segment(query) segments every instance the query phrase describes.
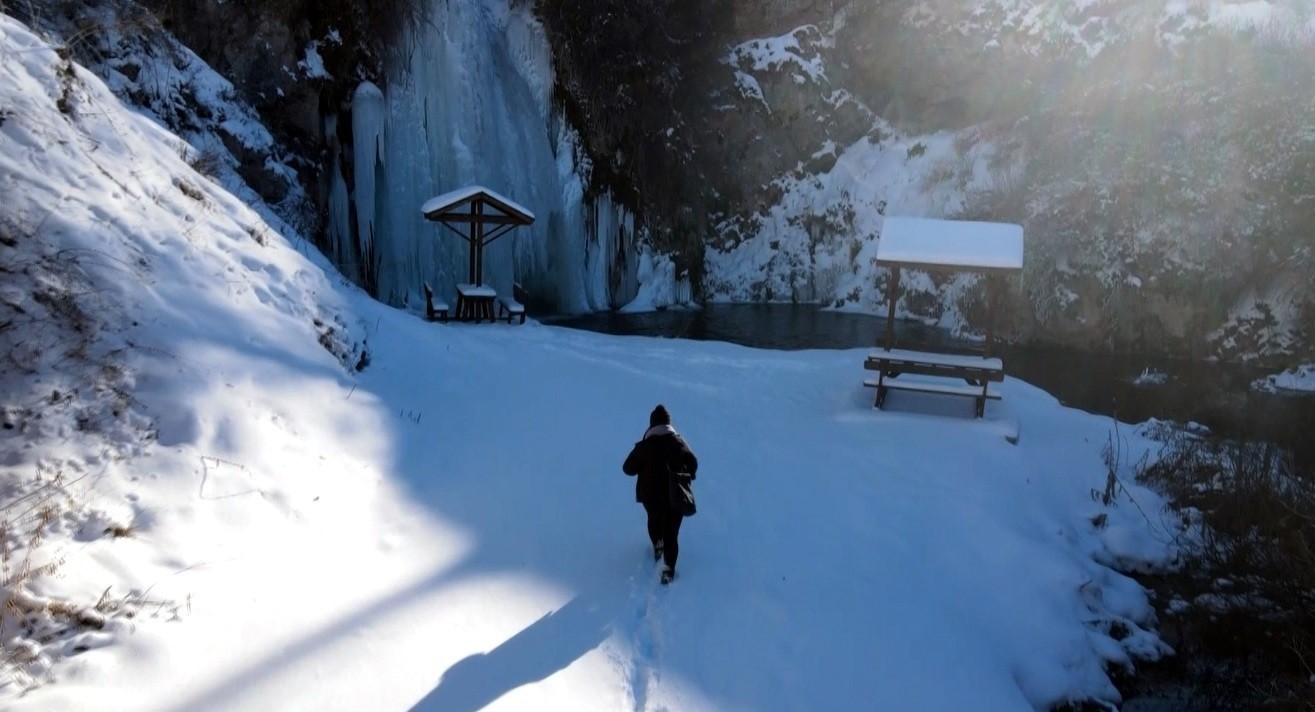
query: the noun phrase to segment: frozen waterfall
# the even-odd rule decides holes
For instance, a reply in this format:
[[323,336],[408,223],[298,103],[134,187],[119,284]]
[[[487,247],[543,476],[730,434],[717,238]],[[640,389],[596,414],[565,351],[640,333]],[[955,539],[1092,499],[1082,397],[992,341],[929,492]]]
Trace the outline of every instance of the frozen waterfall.
[[551,106],[552,72],[549,44],[528,6],[512,9],[506,0],[434,0],[429,17],[405,38],[391,65],[384,90],[365,82],[354,92],[351,117],[352,148],[333,157],[328,234],[331,252],[345,269],[375,288],[381,301],[417,305],[422,282],[429,282],[438,294],[450,296],[466,276],[467,244],[438,224],[426,221],[418,209],[426,199],[471,184],[485,185],[530,208],[539,219],[492,243],[485,253],[484,281],[502,293],[511,294],[513,282],[521,284],[534,302],[572,314],[622,305],[635,296],[637,265],[633,215],[606,196],[587,200],[583,175],[588,169],[577,134]]

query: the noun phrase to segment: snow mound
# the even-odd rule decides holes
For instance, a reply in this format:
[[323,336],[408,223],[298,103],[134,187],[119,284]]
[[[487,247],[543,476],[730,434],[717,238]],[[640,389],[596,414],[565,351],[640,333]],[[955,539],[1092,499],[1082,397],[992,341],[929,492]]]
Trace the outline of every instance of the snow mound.
[[1258,391],[1270,393],[1305,394],[1315,394],[1315,364],[1305,364],[1285,370],[1280,373],[1266,376],[1253,382],[1252,388]]

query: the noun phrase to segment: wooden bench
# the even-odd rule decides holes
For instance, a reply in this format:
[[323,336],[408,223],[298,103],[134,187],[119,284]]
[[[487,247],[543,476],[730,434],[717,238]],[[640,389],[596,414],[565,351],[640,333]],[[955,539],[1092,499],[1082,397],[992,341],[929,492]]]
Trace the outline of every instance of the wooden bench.
[[[897,390],[972,397],[975,401],[975,417],[984,417],[986,400],[1000,400],[1000,393],[988,389],[989,383],[1004,381],[1003,362],[997,358],[986,358],[979,356],[935,353],[895,349],[882,349],[870,353],[865,361],[864,368],[878,372],[877,380],[864,380],[864,385],[877,390],[874,406],[881,409],[890,390]],[[969,386],[923,382],[895,382],[891,380],[905,373],[964,380]]]
[[514,318],[519,317],[519,323],[523,324],[526,318],[525,311],[525,307],[510,296],[502,295],[498,296],[499,312],[499,318],[505,317],[508,324],[512,323]]
[[435,301],[432,290],[428,284],[424,283],[423,288],[426,304],[425,318],[429,321],[436,321],[447,322],[449,318],[449,305],[445,302],[441,300]]

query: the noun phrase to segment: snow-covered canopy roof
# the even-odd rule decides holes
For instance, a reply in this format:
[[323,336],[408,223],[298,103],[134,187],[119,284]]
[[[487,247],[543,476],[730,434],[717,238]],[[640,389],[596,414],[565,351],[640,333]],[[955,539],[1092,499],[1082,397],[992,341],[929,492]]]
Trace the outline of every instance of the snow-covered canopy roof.
[[421,211],[428,220],[446,220],[469,221],[474,213],[474,205],[479,202],[484,206],[492,206],[499,214],[483,213],[480,222],[502,224],[531,224],[536,217],[531,211],[512,200],[486,187],[473,185],[448,192],[430,199],[422,205]]
[[1017,224],[902,217],[887,217],[884,221],[876,256],[878,263],[935,268],[993,271],[998,270],[1021,270],[1023,263],[1023,229]]

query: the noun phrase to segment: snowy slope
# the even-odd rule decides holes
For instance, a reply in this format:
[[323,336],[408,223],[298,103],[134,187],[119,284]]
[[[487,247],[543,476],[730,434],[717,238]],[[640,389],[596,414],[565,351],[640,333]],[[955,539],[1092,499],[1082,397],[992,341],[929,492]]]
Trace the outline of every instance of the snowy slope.
[[[56,574],[24,583],[31,594],[101,609],[104,629],[25,643],[39,654],[26,668],[39,684],[19,698],[21,675],[0,691],[13,710],[316,709],[854,709],[1029,709],[1066,699],[1117,698],[1103,667],[1163,653],[1143,589],[1110,568],[1171,557],[1156,495],[1134,487],[1111,508],[1092,501],[1106,474],[1100,455],[1113,423],[1066,408],[1030,385],[1009,379],[985,421],[969,420],[965,403],[892,397],[890,410],[873,411],[858,351],[767,352],[720,344],[603,336],[539,326],[433,325],[369,300],[223,190],[194,173],[179,155],[179,140],[118,103],[104,86],[8,18],[0,19],[0,92],[0,184],[4,266],[85,255],[62,275],[82,283],[94,340],[77,354],[50,348],[0,380],[8,427],[0,435],[0,477],[8,493],[54,467],[89,475],[62,487],[78,505],[48,527],[39,556],[62,559]],[[670,589],[657,587],[633,487],[618,466],[660,400],[700,456],[700,513],[685,524],[680,576]],[[7,272],[4,299],[34,314],[50,307],[26,295],[44,293],[29,272]],[[45,400],[52,386],[82,404],[111,403],[96,429]],[[88,376],[100,362],[116,364],[115,399],[105,401]],[[1128,462],[1153,444],[1125,426],[1120,432]],[[1023,435],[1017,446],[1000,437],[1016,423]]]

